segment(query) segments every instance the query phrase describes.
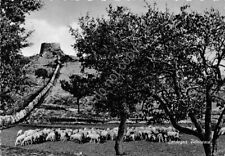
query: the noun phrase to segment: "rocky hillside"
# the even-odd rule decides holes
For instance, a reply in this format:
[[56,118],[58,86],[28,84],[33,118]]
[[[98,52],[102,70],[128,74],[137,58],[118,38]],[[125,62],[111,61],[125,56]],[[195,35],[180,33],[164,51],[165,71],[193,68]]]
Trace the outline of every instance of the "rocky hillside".
[[[64,79],[68,79],[68,76],[73,73],[79,73],[80,69],[78,60],[73,56],[69,56],[63,53],[58,43],[42,43],[40,53],[34,56],[29,57],[30,61],[31,62],[24,67],[28,78],[34,83],[38,86],[40,86],[48,80],[54,69],[56,64],[55,62],[57,59],[57,55],[59,55],[62,57],[60,58],[65,57],[69,58],[66,63],[64,63],[60,73],[59,78],[52,91],[51,95],[58,94],[62,95],[66,94],[61,88],[59,82],[59,80]],[[48,73],[48,77],[46,79],[42,77],[38,77],[35,75],[35,71],[40,68],[45,69],[46,69]]]
[[[65,54],[61,49],[59,43],[43,43],[39,54],[29,57],[30,62],[26,65],[25,65],[24,69],[26,73],[27,80],[28,80],[30,85],[23,93],[23,97],[20,97],[20,100],[16,101],[18,106],[25,102],[23,101],[28,98],[31,94],[39,89],[45,85],[49,80],[54,70],[56,64],[55,62],[57,59],[57,55],[59,55],[65,60],[59,74],[57,81],[52,88],[40,107],[35,109],[31,116],[31,120],[32,119],[38,118],[37,115],[44,118],[48,116],[62,116],[62,114],[75,114],[74,112],[70,112],[71,108],[75,107],[74,98],[67,92],[61,89],[60,80],[69,80],[69,76],[72,74],[80,74],[80,64],[75,56],[70,56]],[[48,77],[39,77],[34,73],[39,69],[44,69],[48,72]]]

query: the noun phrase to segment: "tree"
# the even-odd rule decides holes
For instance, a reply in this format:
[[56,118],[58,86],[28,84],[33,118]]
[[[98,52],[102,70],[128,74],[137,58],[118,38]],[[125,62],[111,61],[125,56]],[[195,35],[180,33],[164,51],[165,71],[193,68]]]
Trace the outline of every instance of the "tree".
[[89,84],[88,86],[88,81],[86,77],[83,77],[79,75],[72,75],[68,78],[70,78],[70,82],[63,80],[60,81],[62,89],[70,93],[75,97],[77,98],[78,113],[80,113],[80,99],[88,95],[89,95],[90,91]]
[[23,0],[19,1],[7,0],[1,0],[0,5],[1,7],[0,11],[1,17],[0,21],[1,29],[0,38],[1,42],[0,47],[0,95],[1,106],[4,103],[9,106],[10,102],[7,98],[3,98],[10,96],[12,92],[17,92],[23,84],[24,71],[22,71],[23,63],[24,62],[20,62],[21,58],[20,56],[21,52],[21,48],[27,47],[29,44],[26,39],[31,35],[31,31],[27,32],[24,27],[25,19],[28,14],[33,11],[40,9],[42,5],[41,1],[37,0]]
[[49,77],[48,72],[46,69],[40,68],[36,70],[35,71],[35,75],[38,79],[38,77],[42,77],[44,80]]
[[[193,11],[188,12],[188,6],[181,7],[181,12],[177,14],[170,14],[167,9],[166,12],[162,12],[148,5],[148,11],[144,14],[140,16],[134,15],[129,11],[121,6],[114,9],[110,6],[108,10],[109,19],[95,19],[88,16],[80,18],[80,24],[82,31],[81,35],[71,28],[72,35],[76,37],[76,42],[74,46],[78,51],[78,56],[82,63],[82,67],[95,69],[99,79],[99,83],[95,86],[99,90],[95,92],[97,101],[96,105],[103,109],[111,112],[111,113],[120,117],[120,122],[118,135],[115,146],[117,156],[123,153],[120,145],[125,128],[126,119],[133,110],[135,104],[151,96],[154,100],[160,104],[170,120],[173,126],[181,132],[196,136],[202,141],[205,152],[207,156],[213,155],[216,144],[219,134],[225,109],[222,111],[214,129],[212,129],[211,113],[213,102],[224,107],[224,99],[218,95],[224,94],[224,87],[225,79],[223,74],[225,53],[224,37],[224,29],[225,27],[224,18],[219,12],[212,9],[201,14]],[[196,129],[195,131],[177,124],[179,120],[187,115],[188,115]],[[204,112],[206,118],[202,124],[198,117]]]
[[[78,51],[77,57],[78,55],[82,66],[82,70],[85,74],[84,69],[94,69],[96,78],[93,86],[94,90],[95,102],[96,100],[95,106],[102,111],[107,111],[111,113],[111,116],[115,116],[119,117],[120,121],[117,138],[115,142],[115,150],[117,155],[123,154],[122,146],[123,136],[126,129],[126,121],[130,114],[135,111],[135,106],[141,99],[140,93],[136,92],[133,93],[133,88],[137,88],[139,84],[138,83],[139,78],[134,71],[132,62],[135,58],[137,53],[134,47],[132,46],[133,42],[137,42],[140,33],[136,33],[137,29],[137,25],[141,22],[141,18],[130,12],[127,8],[121,7],[113,8],[110,5],[107,11],[108,15],[108,19],[100,18],[95,19],[88,16],[80,18],[80,26],[82,30],[81,35],[78,31],[71,29],[72,35],[76,38],[76,42],[74,46]],[[130,38],[129,43],[126,39],[135,33],[134,38]]]
[[23,106],[20,110],[12,114],[8,115],[0,116],[0,129],[3,129],[8,128],[15,125],[16,124],[26,119],[34,109],[36,107],[41,103],[43,102],[43,99],[50,89],[54,84],[55,80],[57,79],[57,75],[59,74],[61,66],[60,61],[59,61],[57,66],[52,76],[50,81],[49,82],[46,86],[44,86],[37,91],[35,92],[36,96],[28,101],[28,102],[27,106]]
[[[218,95],[224,94],[224,85],[225,81],[223,72],[225,65],[224,66],[225,46],[224,42],[225,40],[224,31],[225,25],[224,16],[221,16],[219,12],[212,9],[210,11],[206,11],[202,14],[187,10],[188,6],[183,6],[180,13],[174,15],[167,12],[163,13],[149,8],[151,15],[148,17],[149,21],[158,23],[158,27],[152,28],[153,24],[146,24],[146,32],[150,32],[143,39],[150,41],[150,45],[144,44],[145,50],[139,48],[140,56],[137,60],[142,61],[142,65],[136,72],[143,72],[143,78],[146,82],[141,85],[145,86],[149,86],[149,93],[146,93],[160,103],[171,122],[174,127],[181,132],[196,136],[202,141],[206,156],[210,156],[214,155],[217,140],[220,134],[220,129],[222,125],[223,115],[225,111],[224,104],[224,98]],[[212,114],[212,108],[213,102],[223,106],[223,110],[220,115],[213,129]],[[187,113],[196,129],[195,131],[178,124],[179,116],[185,115]],[[197,117],[203,113],[205,117],[203,122]],[[156,79],[154,85],[150,83],[155,77]],[[155,38],[149,37],[155,34]],[[156,85],[155,89],[151,89]],[[153,21],[150,19],[156,19]],[[143,61],[147,59],[149,61]]]
[[[24,76],[25,74],[22,69],[23,66],[26,62],[26,60],[21,59],[21,49],[29,45],[27,38],[30,36],[31,32],[27,32],[24,27],[25,20],[26,16],[30,14],[30,12],[40,9],[43,4],[40,0],[22,0],[18,1],[10,0],[0,0],[0,11],[1,15],[0,22],[1,27],[0,38],[1,41],[0,48],[0,105],[6,103],[6,107],[11,105],[8,101],[9,96],[11,98],[15,93],[19,91],[24,82]],[[25,106],[16,112],[11,112],[14,114],[9,114],[0,116],[0,129],[7,128],[16,124],[20,122],[26,118],[30,113],[39,103],[43,97],[49,90],[52,86],[60,69],[60,62],[58,58],[58,64],[51,79],[49,83],[40,90],[37,91],[38,95],[25,107]]]

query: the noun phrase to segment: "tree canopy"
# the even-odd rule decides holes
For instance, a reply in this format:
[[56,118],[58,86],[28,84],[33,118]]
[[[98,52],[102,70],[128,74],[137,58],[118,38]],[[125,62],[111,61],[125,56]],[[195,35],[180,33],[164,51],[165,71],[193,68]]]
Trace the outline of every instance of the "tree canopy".
[[[134,14],[126,8],[122,7],[113,8],[110,5],[107,11],[109,19],[99,18],[95,19],[88,16],[80,18],[81,33],[75,30],[71,29],[71,33],[76,39],[74,46],[77,50],[83,68],[90,68],[96,70],[99,82],[96,86],[95,95],[100,106],[120,116],[121,121],[117,141],[119,141],[120,133],[123,134],[126,118],[134,109],[136,103],[151,97],[158,103],[159,103],[169,118],[173,126],[180,131],[189,134],[194,135],[203,141],[207,141],[212,143],[204,143],[204,148],[207,155],[212,155],[214,146],[219,135],[219,131],[224,111],[221,114],[214,130],[212,127],[211,115],[213,103],[224,106],[224,99],[219,96],[224,93],[224,85],[225,81],[223,73],[225,68],[224,61],[225,52],[224,35],[225,22],[224,17],[217,11],[213,9],[200,13],[188,10],[189,6],[182,6],[178,14],[171,14],[167,9],[164,13],[149,5],[147,12],[141,15]],[[188,116],[197,130],[192,130],[178,124],[179,120]],[[201,122],[198,117],[201,113],[205,115],[205,121]],[[213,130],[215,135],[211,135]],[[115,150],[119,154],[118,149]]]
[[[90,84],[90,80],[88,81],[88,77],[86,77],[79,75],[72,75],[68,78],[70,79],[69,81],[63,80],[60,81],[62,89],[68,92],[73,95],[73,96],[77,98],[78,112],[79,114],[80,112],[80,99],[85,97],[89,95],[90,95],[92,89],[90,87],[89,89]],[[89,78],[90,79],[90,76]]]
[[80,18],[80,26],[83,32],[80,34],[75,30],[71,29],[72,35],[76,37],[76,42],[74,46],[78,51],[78,57],[79,57],[83,68],[90,68],[96,70],[97,80],[95,86],[94,85],[95,91],[96,106],[105,111],[109,111],[114,116],[118,116],[120,119],[120,123],[118,135],[115,146],[116,153],[121,155],[121,148],[120,144],[122,140],[125,129],[125,123],[130,114],[135,111],[135,107],[137,103],[145,98],[145,92],[138,90],[143,88],[141,81],[143,74],[146,71],[137,72],[138,70],[147,59],[138,62],[137,58],[141,57],[136,45],[139,48],[143,48],[142,37],[146,32],[142,25],[145,19],[133,13],[128,9],[123,7],[114,8],[110,5],[107,11],[109,19],[101,18],[94,19],[88,16]]
[[[83,68],[89,68],[93,69],[97,72],[98,82],[95,86],[96,100],[97,98],[99,102],[104,101],[102,104],[108,105],[106,107],[100,106],[112,110],[109,112],[117,112],[117,114],[121,113],[123,107],[121,107],[121,103],[125,100],[128,105],[129,111],[133,110],[134,103],[136,103],[135,96],[127,93],[136,85],[134,77],[135,73],[131,73],[133,69],[130,63],[135,57],[133,53],[134,49],[132,46],[131,42],[122,41],[131,35],[135,33],[135,28],[137,16],[131,13],[128,9],[121,7],[114,9],[110,6],[108,10],[109,21],[103,18],[94,20],[94,19],[87,16],[80,19],[80,25],[82,30],[83,28],[83,33],[79,36],[76,32],[72,30],[72,35],[78,35],[76,41],[76,45],[75,45],[78,50],[78,55],[80,58]],[[114,104],[110,104],[111,101]]]
[[1,41],[0,48],[0,86],[1,90],[0,91],[0,98],[1,104],[9,102],[8,100],[10,96],[9,93],[12,92],[16,92],[22,86],[23,80],[24,72],[22,72],[22,66],[25,64],[21,60],[21,48],[28,47],[29,43],[27,39],[33,31],[27,31],[24,27],[25,20],[26,16],[30,14],[32,11],[39,10],[43,4],[42,4],[40,0],[23,0],[19,1],[9,0],[1,0],[0,5],[0,11],[1,17],[0,22],[1,28],[0,37]]

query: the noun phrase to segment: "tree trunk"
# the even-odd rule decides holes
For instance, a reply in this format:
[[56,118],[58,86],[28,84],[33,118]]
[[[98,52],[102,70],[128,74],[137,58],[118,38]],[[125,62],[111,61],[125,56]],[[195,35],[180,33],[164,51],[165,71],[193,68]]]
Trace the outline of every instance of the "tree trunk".
[[216,151],[217,153],[217,140],[214,140],[212,143],[212,154],[213,156]]
[[126,123],[127,115],[125,114],[121,114],[120,117],[120,122],[118,131],[118,135],[115,142],[115,148],[114,146],[116,153],[116,155],[122,155],[126,153],[123,153],[122,145],[123,139],[123,138],[126,128]]
[[77,98],[77,102],[78,110],[78,114],[80,114],[80,103],[79,102],[80,98]]
[[212,123],[211,119],[212,111],[212,99],[210,94],[210,90],[212,85],[211,84],[207,84],[206,89],[206,102],[205,119],[205,133],[204,140],[208,142],[203,144],[206,156],[212,156],[212,141],[211,143],[212,139]]
[[37,107],[38,104],[42,97],[46,95],[46,94],[50,89],[53,85],[55,80],[56,80],[56,76],[57,74],[60,70],[60,65],[57,65],[57,66],[53,75],[50,81],[49,82],[41,92],[27,105],[29,106],[27,106],[18,112],[14,113],[16,114],[10,115],[0,116],[0,129],[3,129],[8,128],[17,123],[18,123],[26,118],[29,114],[29,113],[33,111],[35,107]]
[[203,143],[203,145],[206,156],[213,156],[212,149],[212,144],[210,143]]

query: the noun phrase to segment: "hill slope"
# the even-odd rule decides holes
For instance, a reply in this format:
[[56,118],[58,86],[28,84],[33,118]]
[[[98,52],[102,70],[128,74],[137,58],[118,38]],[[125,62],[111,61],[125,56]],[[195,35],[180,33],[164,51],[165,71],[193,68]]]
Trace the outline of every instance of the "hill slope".
[[[43,102],[42,105],[35,109],[32,113],[30,119],[38,119],[41,115],[44,118],[51,115],[56,116],[61,116],[67,112],[68,114],[68,111],[64,111],[67,109],[59,109],[62,108],[57,106],[59,106],[66,107],[64,102],[63,104],[61,101],[65,101],[69,99],[67,98],[73,98],[69,93],[61,89],[60,80],[69,80],[69,76],[72,74],[79,74],[80,72],[80,64],[77,59],[76,57],[67,55],[60,49],[60,45],[57,43],[43,43],[39,54],[29,57],[28,58],[30,62],[24,66],[24,69],[26,73],[27,80],[29,81],[30,85],[31,86],[27,87],[22,96],[18,97],[17,104],[15,104],[19,107],[21,107],[22,103],[34,92],[36,91],[47,83],[54,70],[55,66],[55,61],[57,60],[57,56],[60,55],[62,59],[63,57],[65,62],[61,65],[63,65],[58,76],[58,78],[56,82]],[[35,75],[35,71],[41,68],[47,70],[48,74],[49,77],[43,79],[42,77],[38,77]],[[75,104],[71,103],[70,102],[70,106],[66,106],[69,108]]]

